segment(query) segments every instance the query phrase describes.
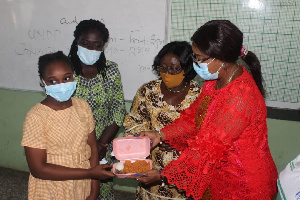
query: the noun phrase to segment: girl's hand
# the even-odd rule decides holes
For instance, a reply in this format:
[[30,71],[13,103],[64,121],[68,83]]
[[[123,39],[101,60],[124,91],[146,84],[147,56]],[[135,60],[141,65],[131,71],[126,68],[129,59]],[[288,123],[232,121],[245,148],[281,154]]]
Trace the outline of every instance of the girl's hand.
[[95,167],[89,169],[90,175],[93,179],[104,180],[115,177],[115,174],[110,171],[111,167],[112,169],[112,164],[102,164],[104,165],[99,165]]
[[129,176],[129,178],[136,179],[138,181],[139,181],[144,184],[147,185],[154,183],[159,183],[161,182],[160,173],[158,170],[151,170],[137,174]]
[[98,196],[98,195],[91,194],[85,199],[88,200],[97,200]]

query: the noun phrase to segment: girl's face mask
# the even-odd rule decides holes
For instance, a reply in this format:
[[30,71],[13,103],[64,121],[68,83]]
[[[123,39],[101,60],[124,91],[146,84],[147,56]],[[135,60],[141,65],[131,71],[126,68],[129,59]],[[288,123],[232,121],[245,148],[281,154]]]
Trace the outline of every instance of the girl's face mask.
[[48,87],[43,79],[44,85],[45,83],[46,94],[49,95],[55,99],[60,102],[64,102],[69,100],[74,92],[75,91],[77,82],[73,81],[73,82],[62,83],[54,85],[49,85]]

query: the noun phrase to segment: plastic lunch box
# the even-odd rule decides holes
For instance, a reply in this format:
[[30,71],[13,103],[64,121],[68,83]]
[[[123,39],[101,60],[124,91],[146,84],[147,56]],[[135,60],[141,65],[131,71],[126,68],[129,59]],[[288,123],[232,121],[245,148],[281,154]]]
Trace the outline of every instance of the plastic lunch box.
[[[150,139],[147,137],[139,137],[141,138],[130,136],[126,136],[128,137],[117,138],[113,140],[113,151],[116,158],[122,163],[123,163],[127,160],[133,161],[138,160],[145,160],[150,163],[150,170],[152,167],[152,160],[146,159],[147,155],[148,157],[150,153]],[[119,163],[114,163],[116,164],[113,164],[112,172],[115,173],[118,178],[124,178],[129,176],[127,175],[131,175],[134,173],[121,174],[117,174],[116,171],[116,165]]]

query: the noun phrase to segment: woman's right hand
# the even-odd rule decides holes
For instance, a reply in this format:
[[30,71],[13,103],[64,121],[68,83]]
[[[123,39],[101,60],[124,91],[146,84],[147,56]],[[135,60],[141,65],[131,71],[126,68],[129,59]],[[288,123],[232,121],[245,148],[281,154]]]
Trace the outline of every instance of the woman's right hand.
[[104,180],[115,177],[115,174],[110,171],[111,167],[112,169],[112,164],[101,164],[97,166],[89,169],[90,175],[91,178],[100,180]]
[[159,149],[162,151],[169,152],[171,152],[175,149],[171,147],[170,144],[163,142],[163,143],[159,145]]
[[155,183],[161,183],[160,172],[161,171],[153,169],[151,170],[134,175],[131,175],[127,178],[131,178],[141,182],[142,183],[146,185],[149,185]]
[[159,132],[155,131],[144,131],[139,134],[142,136],[146,136],[150,138],[150,139],[153,143],[152,142],[152,147],[154,147],[158,145],[160,141],[160,139]]
[[98,150],[99,154],[98,152],[99,156],[99,160],[101,161],[106,155],[108,144],[105,144],[99,141],[97,141]]

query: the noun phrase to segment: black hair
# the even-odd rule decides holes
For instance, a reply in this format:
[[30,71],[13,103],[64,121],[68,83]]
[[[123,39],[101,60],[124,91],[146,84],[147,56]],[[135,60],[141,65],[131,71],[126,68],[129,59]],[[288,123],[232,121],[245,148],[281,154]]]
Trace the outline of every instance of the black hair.
[[165,45],[159,52],[154,59],[153,66],[153,71],[155,71],[159,76],[158,68],[160,65],[161,59],[167,54],[172,54],[176,56],[180,62],[181,68],[183,69],[185,78],[184,80],[189,81],[195,78],[196,74],[196,73],[193,68],[192,49],[191,45],[188,42],[184,41],[174,41]]
[[[227,20],[213,20],[207,22],[196,31],[191,38],[192,42],[196,45],[199,50],[204,53],[210,57],[218,59],[225,62],[233,63],[237,62],[240,55],[243,43],[243,34],[234,24]],[[248,66],[251,73],[263,97],[265,97],[264,81],[262,76],[260,63],[256,55],[249,50],[247,55],[241,57],[245,62]]]
[[[103,46],[108,40],[109,36],[109,32],[108,30],[103,23],[97,20],[93,19],[88,19],[90,20],[84,20],[82,21],[77,25],[73,35],[74,35],[74,39],[68,56],[73,64],[75,72],[78,76],[82,74],[82,69],[81,62],[77,54],[78,47],[77,46],[77,42],[79,38],[83,33],[91,30],[95,30],[100,32],[103,38]],[[98,73],[99,73],[104,77],[102,78],[106,77],[106,68],[107,70],[106,62],[106,58],[104,52],[102,52],[98,61],[95,63],[97,67]]]
[[52,63],[58,61],[60,61],[64,63],[72,69],[73,72],[74,70],[72,64],[69,58],[61,51],[56,51],[58,52],[46,54],[39,57],[38,64],[38,72],[41,79],[43,79],[44,72],[47,66]]

